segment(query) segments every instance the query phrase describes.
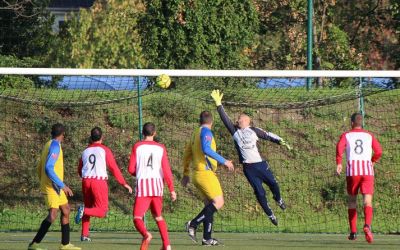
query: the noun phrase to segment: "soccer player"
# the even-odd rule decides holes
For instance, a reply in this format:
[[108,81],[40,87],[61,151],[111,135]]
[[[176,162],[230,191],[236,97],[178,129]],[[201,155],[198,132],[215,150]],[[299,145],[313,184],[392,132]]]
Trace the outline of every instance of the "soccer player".
[[192,175],[193,183],[204,199],[205,206],[201,212],[194,218],[186,224],[186,229],[190,238],[195,242],[197,242],[196,235],[196,230],[199,224],[203,222],[204,228],[202,245],[213,246],[222,244],[218,240],[211,237],[212,232],[213,218],[215,212],[223,207],[224,201],[222,189],[216,174],[217,166],[217,162],[226,166],[231,171],[235,170],[232,161],[224,159],[223,157],[216,153],[216,144],[211,129],[213,122],[212,114],[206,110],[200,113],[200,127],[192,133],[189,143],[187,143],[184,154],[184,165],[183,178],[181,182],[184,187],[186,187],[190,180],[189,175],[190,172],[189,167],[191,162],[193,164],[194,170]]
[[162,250],[170,250],[171,248],[168,234],[167,225],[162,215],[164,180],[166,183],[170,192],[171,201],[176,201],[176,194],[174,190],[173,178],[166,149],[164,145],[153,141],[156,134],[156,129],[153,123],[144,123],[143,130],[144,139],[133,146],[129,164],[128,171],[131,175],[136,176],[136,196],[133,210],[134,222],[135,227],[143,237],[140,250],[144,250],[148,249],[152,236],[147,230],[143,220],[144,215],[150,207],[153,216],[157,224],[163,243]]
[[40,187],[45,199],[45,202],[49,210],[47,217],[43,220],[39,229],[36,235],[28,247],[28,250],[45,250],[39,244],[47,233],[50,226],[57,219],[58,210],[61,210],[61,243],[60,250],[79,250],[82,249],[71,244],[70,243],[70,229],[69,222],[70,208],[68,202],[67,196],[73,196],[72,190],[63,182],[64,176],[63,153],[61,146],[61,142],[64,140],[65,128],[62,124],[57,123],[52,126],[51,134],[52,138],[45,145],[42,151],[40,159],[37,166],[37,172],[40,182]]
[[91,130],[91,143],[83,152],[79,160],[78,171],[79,176],[82,178],[82,188],[84,203],[84,205],[79,206],[75,221],[78,224],[82,219],[81,241],[92,241],[89,237],[90,217],[104,218],[108,211],[108,186],[107,182],[108,178],[107,169],[111,171],[118,183],[127,189],[129,193],[132,193],[132,188],[127,184],[118,167],[112,152],[108,147],[102,144],[103,140],[102,128],[96,127]]
[[354,113],[351,117],[351,130],[342,134],[336,148],[336,159],[337,167],[336,172],[339,176],[342,171],[342,156],[345,149],[346,149],[347,164],[346,165],[346,175],[348,198],[348,211],[350,230],[349,240],[356,240],[357,236],[357,213],[356,209],[357,205],[357,195],[360,189],[363,199],[365,220],[363,230],[365,234],[366,241],[369,243],[373,243],[373,235],[371,231],[371,225],[373,213],[372,204],[372,198],[374,191],[374,165],[380,158],[382,154],[382,149],[378,141],[372,133],[363,129],[363,116],[359,113]]
[[273,224],[277,226],[278,224],[278,220],[269,206],[266,196],[266,193],[262,184],[267,184],[273,194],[274,199],[282,210],[286,210],[286,206],[281,196],[279,186],[266,160],[263,159],[260,154],[258,148],[257,143],[259,139],[269,140],[270,141],[285,146],[289,150],[291,150],[290,146],[280,137],[270,132],[267,132],[259,128],[251,126],[251,120],[249,116],[243,113],[239,115],[239,116],[235,126],[226,113],[222,104],[222,100],[223,94],[218,91],[220,90],[214,90],[211,95],[215,102],[221,119],[228,130],[233,137],[234,143],[239,156],[239,160],[243,167],[243,171],[246,177],[253,189],[259,203]]

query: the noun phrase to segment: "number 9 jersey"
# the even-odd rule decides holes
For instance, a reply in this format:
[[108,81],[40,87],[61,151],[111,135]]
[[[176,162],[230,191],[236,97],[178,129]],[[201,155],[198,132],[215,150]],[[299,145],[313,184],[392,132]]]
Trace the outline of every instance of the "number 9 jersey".
[[382,150],[380,145],[378,141],[373,134],[368,131],[361,129],[353,129],[349,131],[342,134],[339,141],[337,145],[336,154],[336,163],[341,165],[342,161],[342,155],[345,148],[346,150],[347,163],[346,166],[346,176],[374,176],[373,164],[378,161],[382,154]]
[[113,154],[111,150],[106,146],[100,143],[95,142],[89,145],[83,152],[80,159],[78,168],[78,172],[80,176],[84,179],[108,180],[107,167],[115,177],[119,184],[123,185],[127,184],[119,169]]

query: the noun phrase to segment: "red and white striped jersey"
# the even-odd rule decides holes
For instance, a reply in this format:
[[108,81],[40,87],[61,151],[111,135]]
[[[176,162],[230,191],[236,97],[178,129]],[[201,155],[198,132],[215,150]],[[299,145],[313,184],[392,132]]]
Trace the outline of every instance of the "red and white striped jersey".
[[378,141],[373,134],[365,130],[361,129],[353,129],[349,131],[342,134],[336,148],[336,163],[341,165],[342,161],[342,154],[346,148],[347,165],[346,163],[346,176],[373,176],[374,172],[373,163],[378,161],[382,154],[382,150],[380,145]]
[[126,184],[125,180],[121,173],[120,169],[118,167],[114,157],[110,149],[106,146],[100,143],[96,142],[89,145],[83,152],[79,161],[78,169],[78,173],[81,178],[85,179],[89,179],[108,180],[107,167],[115,177],[118,182],[122,185]]
[[133,146],[128,169],[128,172],[136,177],[136,197],[159,196],[163,196],[164,180],[167,184],[170,192],[174,191],[173,180],[171,169],[169,163],[166,149],[164,145],[153,141],[140,141]]

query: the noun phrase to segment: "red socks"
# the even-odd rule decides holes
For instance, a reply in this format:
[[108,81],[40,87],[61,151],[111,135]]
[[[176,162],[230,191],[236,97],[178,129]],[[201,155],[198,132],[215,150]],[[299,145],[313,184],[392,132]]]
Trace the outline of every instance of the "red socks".
[[[167,225],[165,221],[163,220],[159,221],[156,221],[161,236],[163,243],[165,249],[170,243],[167,229]],[[142,219],[136,219],[135,217],[134,222],[135,227],[140,234],[144,237],[148,236],[147,235],[147,230],[144,223]]]
[[357,231],[357,213],[356,209],[348,209],[348,214],[350,229],[351,233],[356,233]]
[[[356,233],[357,231],[357,213],[356,209],[348,209],[348,213],[349,219],[350,230],[352,233]],[[371,206],[365,206],[364,208],[365,224],[369,226],[371,226],[373,214],[373,210]]]
[[159,220],[161,221],[157,221],[157,225],[159,229],[160,234],[163,242],[164,248],[165,250],[169,244],[170,246],[170,243],[167,229],[167,225],[165,221],[163,220]]
[[144,237],[148,236],[147,235],[147,230],[144,223],[142,219],[138,219],[134,218],[134,223],[135,227],[140,234]]
[[82,218],[82,227],[81,236],[83,236],[88,237],[89,235],[90,219],[90,217],[86,215],[85,214]]
[[373,210],[372,207],[368,206],[365,206],[364,208],[365,224],[369,226],[371,226],[373,214]]

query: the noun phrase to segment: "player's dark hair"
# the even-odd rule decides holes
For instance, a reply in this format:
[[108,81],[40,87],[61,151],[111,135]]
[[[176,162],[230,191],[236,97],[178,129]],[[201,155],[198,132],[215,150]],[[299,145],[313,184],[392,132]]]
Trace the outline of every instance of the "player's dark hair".
[[96,142],[101,140],[102,138],[102,131],[100,127],[95,127],[91,130],[91,134],[90,138],[92,142]]
[[351,117],[351,122],[352,122],[354,127],[362,127],[363,125],[363,115],[361,113],[357,112],[355,113],[353,113]]
[[153,136],[156,130],[155,124],[151,123],[153,122],[148,122],[143,125],[142,135],[143,134],[145,136]]
[[201,125],[206,124],[211,124],[213,121],[212,113],[208,111],[202,111],[200,114],[199,120]]
[[65,129],[64,125],[60,124],[61,123],[57,123],[53,125],[51,129],[51,135],[53,139],[63,134],[64,132],[65,134]]

